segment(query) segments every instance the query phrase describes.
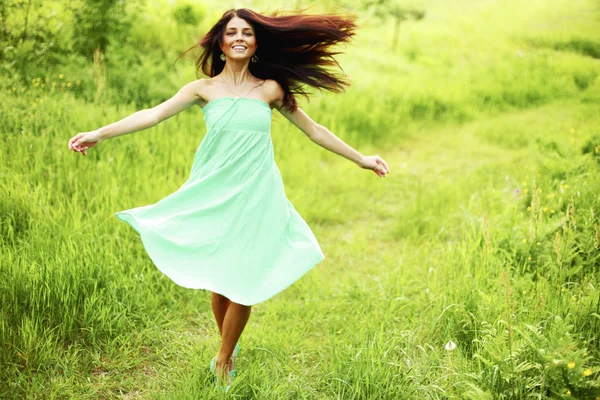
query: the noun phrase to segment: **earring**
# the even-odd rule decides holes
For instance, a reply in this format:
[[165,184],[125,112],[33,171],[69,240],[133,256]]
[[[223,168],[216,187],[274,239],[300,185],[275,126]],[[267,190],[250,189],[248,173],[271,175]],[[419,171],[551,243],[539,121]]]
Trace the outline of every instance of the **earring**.
[[251,59],[252,62],[255,63],[258,61],[258,56],[255,54],[254,54]]
[[226,59],[226,57],[223,52],[220,56],[220,59],[223,61],[227,60]]

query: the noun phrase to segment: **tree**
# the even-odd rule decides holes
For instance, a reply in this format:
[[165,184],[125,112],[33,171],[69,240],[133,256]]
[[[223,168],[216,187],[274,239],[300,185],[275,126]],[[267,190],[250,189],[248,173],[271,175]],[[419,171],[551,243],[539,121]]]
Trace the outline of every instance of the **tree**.
[[370,0],[365,5],[365,9],[370,12],[371,12],[380,19],[385,20],[391,16],[394,20],[394,30],[392,40],[392,50],[395,51],[400,31],[400,23],[408,19],[419,20],[425,18],[425,11],[414,8],[401,6],[397,0]]
[[137,1],[111,0],[81,0],[81,2],[73,8],[73,14],[75,19],[74,42],[75,49],[81,54],[87,57],[94,58],[94,51],[99,51],[103,56],[111,43],[121,43],[125,41],[133,21],[134,13],[129,11],[127,7],[131,5],[136,6]]

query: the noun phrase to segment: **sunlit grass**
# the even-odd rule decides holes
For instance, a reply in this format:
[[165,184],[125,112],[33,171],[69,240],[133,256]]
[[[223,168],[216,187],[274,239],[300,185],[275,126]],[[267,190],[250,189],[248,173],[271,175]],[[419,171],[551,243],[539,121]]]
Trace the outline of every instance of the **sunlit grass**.
[[[598,8],[593,2],[537,1],[510,8],[511,2],[486,3],[467,1],[422,3],[428,14],[423,22],[403,24],[397,53],[389,52],[385,27],[366,26],[340,62],[355,84],[343,95],[317,93],[310,102],[300,101],[310,115],[364,154],[379,154],[390,164],[390,174],[384,179],[318,147],[276,112],[272,133],[276,158],[285,183],[287,196],[313,229],[327,258],[292,286],[269,301],[256,305],[241,342],[238,378],[232,392],[242,398],[436,399],[591,398],[600,396],[599,238],[600,136],[598,59],[584,52],[598,42]],[[207,366],[220,344],[207,292],[179,288],[153,266],[136,233],[113,216],[116,211],[156,202],[183,184],[205,130],[200,109],[188,110],[154,128],[105,142],[83,157],[68,150],[66,141],[76,133],[108,124],[137,110],[133,105],[84,102],[90,79],[67,68],[19,84],[4,76],[3,101],[0,107],[0,324],[0,398],[211,398],[213,384]],[[173,76],[180,85],[193,74]]]

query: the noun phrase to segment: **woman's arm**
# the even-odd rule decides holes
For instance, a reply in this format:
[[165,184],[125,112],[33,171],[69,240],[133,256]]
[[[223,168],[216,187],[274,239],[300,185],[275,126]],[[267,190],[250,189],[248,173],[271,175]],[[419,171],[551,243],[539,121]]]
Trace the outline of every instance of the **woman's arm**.
[[138,111],[119,121],[98,129],[100,139],[103,140],[135,132],[152,127],[186,109],[196,103],[200,98],[199,81],[193,81],[182,87],[173,97],[158,105],[152,108]]
[[379,176],[384,178],[389,171],[387,163],[378,155],[370,156],[364,156],[341,140],[328,129],[314,121],[299,107],[292,112],[282,107],[285,93],[280,84],[276,80],[268,79],[265,86],[269,98],[273,99],[270,103],[283,115],[291,122],[308,136],[312,141],[329,150],[354,162],[363,169],[369,169],[374,171]]
[[363,169],[370,169],[383,178],[389,171],[387,164],[382,158],[377,155],[373,156],[364,156],[341,140],[327,128],[315,122],[299,107],[293,112],[283,109],[278,109],[282,114],[309,137],[312,141],[329,150],[354,162]]
[[327,128],[317,123],[311,119],[305,111],[298,107],[296,111],[292,112],[284,109],[279,109],[280,113],[283,115],[298,128],[308,136],[310,140],[324,148],[348,159],[361,166],[364,156],[341,140]]
[[204,79],[200,79],[189,83],[184,86],[171,98],[153,108],[140,110],[123,119],[93,131],[80,133],[69,140],[69,149],[76,151],[81,151],[85,155],[85,150],[96,145],[104,140],[150,128],[186,109],[192,105],[197,103],[201,98],[202,87]]

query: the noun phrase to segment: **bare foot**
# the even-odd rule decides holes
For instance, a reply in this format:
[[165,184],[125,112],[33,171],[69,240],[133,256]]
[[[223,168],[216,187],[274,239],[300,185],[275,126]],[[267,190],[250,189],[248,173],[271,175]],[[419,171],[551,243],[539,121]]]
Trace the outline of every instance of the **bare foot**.
[[229,372],[231,369],[229,368],[225,369],[225,364],[221,362],[217,359],[215,365],[215,371],[218,378],[217,382],[222,383],[224,378],[226,386],[231,384],[230,379]]

